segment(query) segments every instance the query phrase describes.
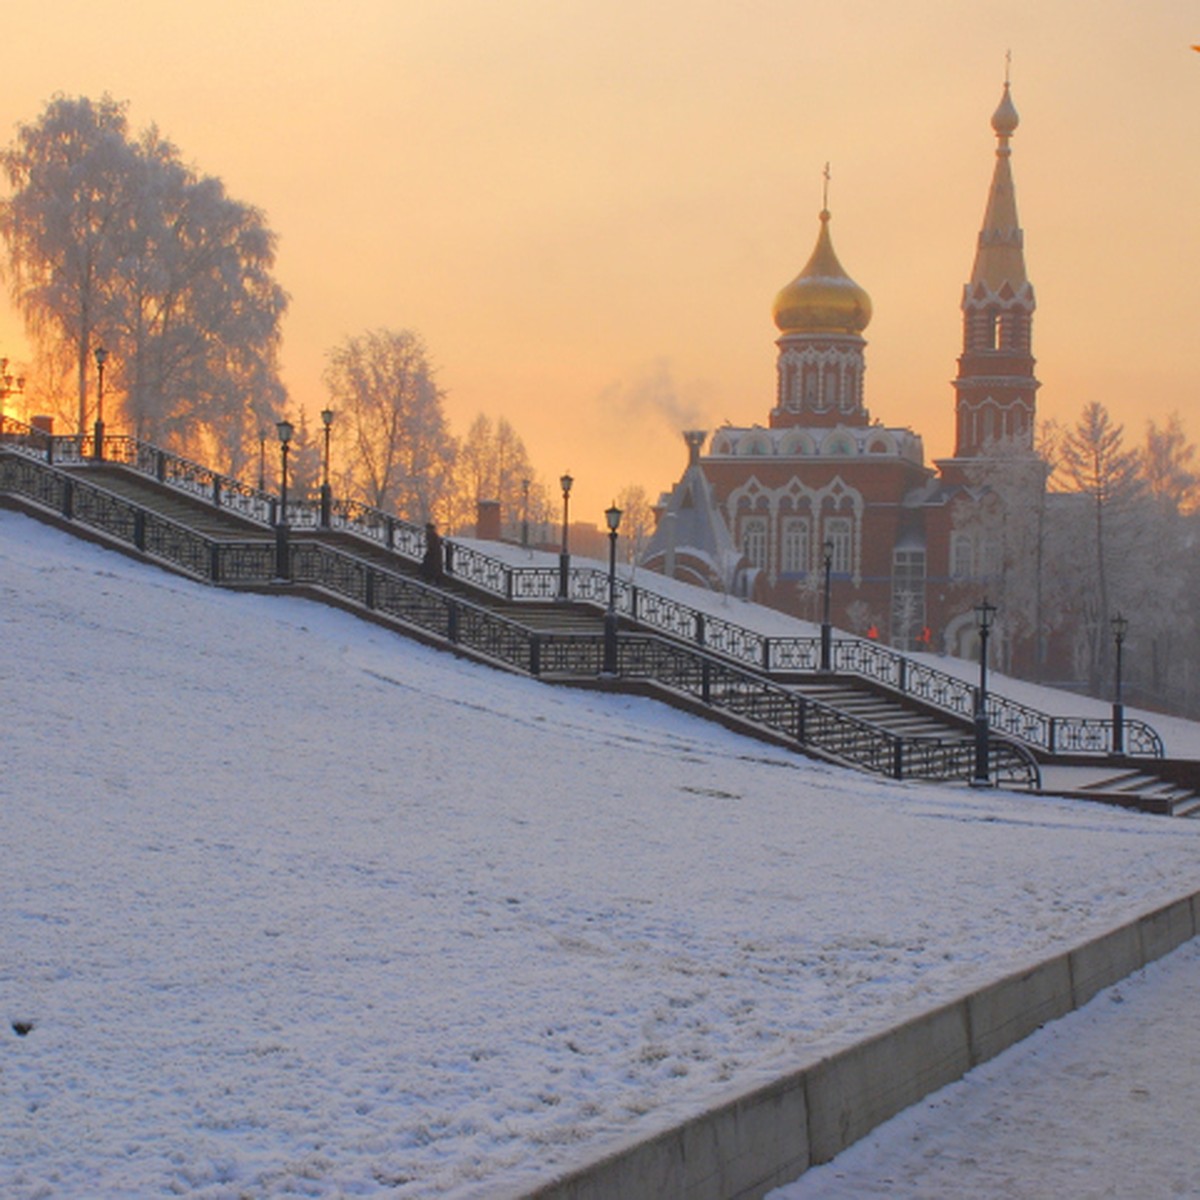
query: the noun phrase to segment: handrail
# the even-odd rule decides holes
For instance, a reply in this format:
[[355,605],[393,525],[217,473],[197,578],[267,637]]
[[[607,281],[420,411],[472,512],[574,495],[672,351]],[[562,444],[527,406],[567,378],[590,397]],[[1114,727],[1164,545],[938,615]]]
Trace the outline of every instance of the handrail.
[[[22,496],[73,524],[89,527],[198,579],[225,585],[262,585],[285,580],[324,592],[367,612],[390,617],[437,640],[529,675],[598,680],[605,668],[603,638],[597,635],[545,634],[420,580],[313,539],[215,539],[55,466],[28,456],[1,454],[0,491]],[[967,779],[972,765],[971,740],[904,737],[839,710],[702,649],[651,633],[631,633],[618,636],[617,677],[651,685],[656,691],[696,702],[745,728],[769,732],[806,751],[893,778]],[[997,741],[991,752],[997,779],[1036,790],[1040,782],[1037,764],[1024,748]]]
[[[618,577],[613,602],[617,613],[635,622],[767,674],[817,674],[820,662],[819,637],[774,637],[756,632]],[[832,639],[832,672],[864,679],[963,720],[973,720],[977,704],[977,687],[871,640],[841,635]],[[103,457],[270,527],[276,522],[277,498],[129,435],[105,435]],[[996,733],[1051,754],[1108,754],[1113,744],[1114,728],[1111,719],[1053,716],[989,690],[987,701],[988,720]],[[517,567],[455,540],[446,539],[447,568],[456,579],[507,601],[542,602],[556,598],[561,581],[558,566]],[[329,528],[377,543],[411,561],[421,561],[426,535],[418,526],[354,500],[341,499],[331,506]],[[0,437],[7,445],[27,441],[53,462],[97,462],[91,436],[48,436],[5,416],[0,423]],[[607,609],[610,577],[598,568],[573,566],[568,573],[568,599]],[[1123,718],[1124,750],[1129,756],[1164,757],[1161,736],[1146,721]],[[321,529],[321,505],[314,500],[290,498],[285,519],[293,529]]]

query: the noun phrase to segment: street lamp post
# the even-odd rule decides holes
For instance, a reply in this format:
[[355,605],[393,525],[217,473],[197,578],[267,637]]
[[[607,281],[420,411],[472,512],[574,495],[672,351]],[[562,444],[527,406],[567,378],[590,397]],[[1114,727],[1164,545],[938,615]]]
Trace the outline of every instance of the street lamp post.
[[521,544],[523,548],[528,548],[529,542],[529,493],[531,481],[527,478],[522,480],[522,502],[523,500]]
[[821,630],[820,671],[827,672],[831,670],[831,653],[832,639],[831,616],[831,573],[833,561],[834,545],[832,539],[824,542],[824,575],[823,612]]
[[1122,684],[1122,667],[1123,645],[1128,627],[1128,619],[1118,612],[1111,622],[1115,644],[1115,677],[1114,698],[1112,709],[1113,732],[1112,737],[1112,752],[1114,756],[1122,756],[1124,752],[1124,722]]
[[980,677],[976,698],[974,771],[971,786],[990,786],[989,769],[989,736],[987,706],[987,678],[988,640],[996,609],[986,598],[975,607],[980,641]]
[[24,377],[14,377],[8,370],[9,360],[5,357],[0,359],[0,438],[3,434],[4,414],[4,404],[9,396],[22,393],[24,386]]
[[573,479],[570,474],[565,473],[560,479],[563,499],[563,514],[562,539],[560,557],[559,586],[558,598],[565,601],[568,596],[568,580],[570,559],[568,538],[569,516],[569,495],[573,483]]
[[98,371],[98,386],[97,415],[93,432],[93,455],[96,460],[102,460],[104,456],[103,445],[104,432],[105,428],[103,417],[104,377],[105,364],[108,356],[108,351],[103,347],[97,347],[94,352],[94,356]]
[[320,413],[324,428],[324,451],[323,480],[321,490],[320,510],[322,527],[329,528],[331,521],[331,504],[332,500],[330,478],[330,444],[331,428],[335,415],[333,411],[327,408]]
[[293,425],[285,419],[276,423],[281,455],[280,506],[276,527],[276,576],[280,579],[288,579],[290,575],[289,566],[288,539],[289,531],[287,511],[288,459],[290,444],[294,431]]
[[606,674],[616,674],[618,665],[617,660],[617,630],[618,622],[615,603],[616,595],[616,551],[619,527],[623,511],[614,503],[604,513],[609,532],[609,562],[608,601],[605,615],[604,632],[604,660],[603,669]]

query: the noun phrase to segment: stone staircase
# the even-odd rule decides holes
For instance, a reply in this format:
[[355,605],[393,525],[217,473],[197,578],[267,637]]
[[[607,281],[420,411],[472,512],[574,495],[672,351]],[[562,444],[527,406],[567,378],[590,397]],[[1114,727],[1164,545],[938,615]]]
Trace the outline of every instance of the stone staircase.
[[1042,766],[1042,793],[1068,798],[1083,799],[1177,817],[1200,818],[1200,793],[1193,787],[1166,779],[1154,772],[1152,764],[1133,764],[1114,760],[1106,763],[1068,765],[1051,763]]
[[[1200,775],[1192,782],[1168,778],[1170,772],[1159,769],[1162,760],[1147,758],[1080,761],[1065,756],[1036,753],[1042,770],[1040,793],[1096,801],[1176,816],[1200,816]],[[867,679],[809,673],[788,678],[786,687],[807,699],[899,738],[961,743],[971,730],[971,721]],[[190,494],[116,463],[79,462],[68,468],[82,480],[208,537],[274,547],[277,533],[265,520],[242,515],[200,494]],[[605,625],[602,606],[592,603],[551,600],[507,600],[449,574],[439,585],[440,592],[484,608],[547,639],[577,637],[599,638]],[[292,527],[293,542],[313,541],[343,551],[356,559],[402,575],[416,576],[419,565],[412,559],[364,536],[309,526]],[[637,632],[639,624],[622,616],[621,629]],[[654,635],[670,637],[657,628]]]
[[870,688],[855,679],[805,681],[796,685],[803,694],[903,736],[928,737],[961,737],[968,728],[950,716],[919,707],[909,698],[890,696]]

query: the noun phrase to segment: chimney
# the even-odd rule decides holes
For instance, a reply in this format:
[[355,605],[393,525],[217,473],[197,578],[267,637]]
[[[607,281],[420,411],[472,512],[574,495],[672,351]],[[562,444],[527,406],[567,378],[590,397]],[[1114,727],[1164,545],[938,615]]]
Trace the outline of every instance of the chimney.
[[501,506],[498,500],[477,499],[476,537],[481,540],[501,541]]
[[688,468],[692,467],[697,465],[704,442],[707,436],[707,431],[690,430],[683,433],[684,439],[688,447],[689,455]]

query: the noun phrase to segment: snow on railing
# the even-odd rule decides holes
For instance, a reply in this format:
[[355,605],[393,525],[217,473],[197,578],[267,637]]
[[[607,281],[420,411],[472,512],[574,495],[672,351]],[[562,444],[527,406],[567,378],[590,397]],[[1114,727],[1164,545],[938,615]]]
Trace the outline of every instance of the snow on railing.
[[[277,497],[128,435],[106,435],[98,458],[91,436],[51,436],[6,416],[0,419],[0,443],[51,462],[78,464],[111,461],[266,526],[274,526],[278,515]],[[629,620],[766,674],[815,674],[820,668],[820,638],[766,636],[618,577],[613,598],[614,609]],[[871,640],[842,635],[832,639],[832,672],[862,678],[962,719],[974,719],[978,689],[963,680]],[[1053,754],[1107,754],[1113,743],[1113,721],[1101,718],[1055,717],[989,690],[986,707],[994,732]],[[421,561],[425,548],[424,529],[355,500],[336,500],[331,508],[328,526],[323,526],[320,501],[289,497],[285,522],[293,529],[329,529],[367,539],[413,562]],[[544,602],[560,596],[561,580],[558,566],[516,566],[453,539],[445,539],[446,571],[457,579],[508,602]],[[608,572],[591,566],[570,567],[567,600],[608,608],[610,582]],[[1126,753],[1161,758],[1164,744],[1154,728],[1136,718],[1123,719]]]

